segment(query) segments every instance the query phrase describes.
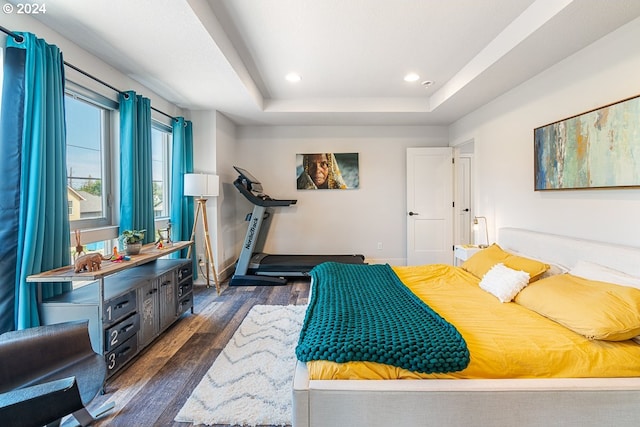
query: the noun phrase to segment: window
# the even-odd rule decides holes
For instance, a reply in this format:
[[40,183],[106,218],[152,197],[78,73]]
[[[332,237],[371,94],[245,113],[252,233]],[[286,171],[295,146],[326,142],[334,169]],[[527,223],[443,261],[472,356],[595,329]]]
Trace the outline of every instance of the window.
[[170,214],[170,205],[169,207],[170,196],[171,158],[171,129],[164,125],[154,122],[152,129],[152,163],[154,216],[157,218],[168,218]]
[[109,204],[109,198],[111,191],[110,172],[111,168],[109,152],[109,127],[110,112],[108,108],[75,95],[68,92],[65,100],[67,131],[67,174],[69,203],[74,208],[70,210],[71,229],[87,228],[110,225],[111,221],[111,214]]

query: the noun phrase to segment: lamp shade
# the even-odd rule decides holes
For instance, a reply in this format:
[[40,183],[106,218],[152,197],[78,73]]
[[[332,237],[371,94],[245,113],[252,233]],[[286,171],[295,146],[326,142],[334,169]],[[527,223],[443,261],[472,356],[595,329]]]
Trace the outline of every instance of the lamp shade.
[[188,196],[205,197],[217,197],[219,194],[219,176],[211,174],[184,174],[184,195]]

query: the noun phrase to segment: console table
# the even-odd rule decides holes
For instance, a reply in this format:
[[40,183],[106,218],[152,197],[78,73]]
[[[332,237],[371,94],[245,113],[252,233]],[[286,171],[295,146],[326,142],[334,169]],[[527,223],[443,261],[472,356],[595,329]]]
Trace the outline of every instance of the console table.
[[[75,273],[73,264],[27,277],[27,282],[38,283],[38,302],[42,323],[49,324],[81,319],[89,319],[89,331],[93,347],[96,352],[104,355],[108,368],[108,377],[115,373],[189,309],[193,312],[193,279],[191,259],[159,259],[192,245],[193,241],[180,241],[159,250],[153,243],[144,245],[139,255],[131,255],[129,261],[114,262],[105,260],[99,271]],[[42,287],[51,282],[74,282],[73,290],[47,299],[42,299]]]

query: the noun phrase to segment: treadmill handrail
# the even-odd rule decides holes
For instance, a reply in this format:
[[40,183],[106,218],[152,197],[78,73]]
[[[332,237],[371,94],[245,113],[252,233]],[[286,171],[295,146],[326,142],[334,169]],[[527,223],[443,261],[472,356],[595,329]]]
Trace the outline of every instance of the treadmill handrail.
[[288,206],[292,205],[297,203],[297,200],[293,199],[286,200],[284,199],[270,199],[272,198],[264,199],[259,197],[249,190],[246,187],[241,176],[240,176],[234,181],[234,185],[247,200],[249,200],[252,204],[265,207]]

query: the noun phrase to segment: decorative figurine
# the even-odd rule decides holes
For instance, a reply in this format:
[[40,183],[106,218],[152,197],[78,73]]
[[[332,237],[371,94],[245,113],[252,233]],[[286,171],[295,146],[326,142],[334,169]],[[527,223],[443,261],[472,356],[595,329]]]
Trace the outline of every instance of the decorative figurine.
[[85,271],[93,272],[101,269],[101,264],[103,260],[110,260],[110,258],[105,258],[99,253],[93,253],[80,256],[75,260],[74,267],[74,272],[79,273]]
[[86,254],[85,250],[84,252],[84,247],[81,243],[81,230],[77,229],[74,231],[75,235],[75,240],[76,242],[74,258],[78,258],[81,256]]
[[172,245],[171,237],[171,224],[169,221],[167,224],[167,228],[163,229],[157,229],[158,238],[155,243],[157,249],[162,249],[168,247]]

